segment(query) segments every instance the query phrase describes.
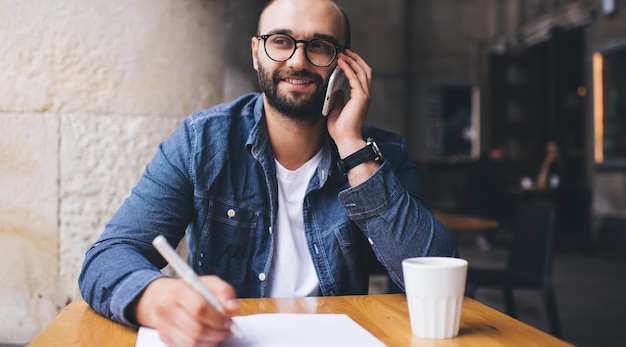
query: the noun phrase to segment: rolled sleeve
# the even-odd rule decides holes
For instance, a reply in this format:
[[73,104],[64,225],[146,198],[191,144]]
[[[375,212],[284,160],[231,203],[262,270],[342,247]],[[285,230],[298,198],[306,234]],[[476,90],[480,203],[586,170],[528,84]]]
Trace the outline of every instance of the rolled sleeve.
[[386,161],[381,166],[368,180],[357,186],[349,188],[339,193],[339,200],[346,210],[350,219],[355,222],[368,240],[377,259],[388,271],[392,279],[400,288],[404,287],[401,264],[403,259],[421,256],[458,256],[454,242],[446,229],[432,214],[421,199],[409,193],[402,182],[395,174],[391,167]]
[[113,294],[110,306],[111,318],[113,320],[129,326],[137,327],[138,325],[136,321],[131,317],[127,316],[127,310],[133,302],[152,281],[164,276],[161,272],[150,270],[141,270],[133,273],[126,277],[116,288]]
[[400,182],[394,177],[389,163],[384,161],[381,166],[369,179],[357,186],[349,188],[339,193],[338,197],[342,205],[346,208],[349,218],[356,221],[376,216],[389,209],[406,191]]

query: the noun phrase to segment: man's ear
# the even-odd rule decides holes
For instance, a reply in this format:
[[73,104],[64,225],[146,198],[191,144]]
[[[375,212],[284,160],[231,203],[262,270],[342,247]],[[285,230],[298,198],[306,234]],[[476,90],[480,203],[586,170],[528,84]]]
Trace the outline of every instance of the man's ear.
[[251,40],[251,44],[252,60],[254,69],[258,71],[258,53],[259,41],[257,38],[253,37]]

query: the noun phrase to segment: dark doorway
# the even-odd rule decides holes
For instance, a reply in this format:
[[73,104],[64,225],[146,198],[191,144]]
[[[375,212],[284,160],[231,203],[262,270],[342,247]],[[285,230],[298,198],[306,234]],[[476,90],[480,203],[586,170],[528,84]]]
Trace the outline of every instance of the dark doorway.
[[506,146],[509,156],[504,168],[515,179],[525,176],[535,179],[544,159],[547,141],[556,141],[560,147],[561,159],[564,163],[557,174],[553,172],[554,163],[551,167],[551,176],[557,176],[556,184],[547,197],[554,201],[557,211],[557,246],[564,248],[586,248],[591,244],[589,232],[591,201],[585,172],[585,100],[589,97],[584,79],[584,38],[582,28],[564,30],[556,28],[551,31],[550,39],[540,44],[512,53],[493,55],[490,60],[492,98],[491,103],[492,118],[491,139]]
[[541,102],[545,117],[542,127],[546,130],[545,140],[554,139],[558,141],[570,157],[578,159],[581,163],[580,174],[584,175],[584,152],[585,147],[584,118],[585,101],[588,94],[584,79],[584,40],[582,28],[569,30],[553,29],[551,33],[551,40],[530,50],[545,60],[546,70],[542,77],[542,82],[547,88]]
[[497,142],[506,145],[510,155],[509,170],[513,175],[533,175],[543,157],[545,144],[548,140],[557,139],[567,154],[581,161],[580,174],[584,175],[585,136],[584,127],[584,103],[588,95],[584,79],[584,41],[582,28],[569,30],[553,29],[549,40],[526,49],[510,53],[491,55],[490,60],[491,88],[491,142]]

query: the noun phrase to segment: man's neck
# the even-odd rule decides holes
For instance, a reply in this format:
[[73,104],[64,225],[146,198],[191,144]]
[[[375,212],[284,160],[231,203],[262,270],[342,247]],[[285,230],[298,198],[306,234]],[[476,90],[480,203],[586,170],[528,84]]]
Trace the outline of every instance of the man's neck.
[[265,110],[268,132],[273,151],[276,159],[282,166],[290,170],[296,170],[313,157],[321,148],[323,141],[323,135],[325,131],[325,121],[322,117],[316,120],[295,120],[280,113],[266,104]]

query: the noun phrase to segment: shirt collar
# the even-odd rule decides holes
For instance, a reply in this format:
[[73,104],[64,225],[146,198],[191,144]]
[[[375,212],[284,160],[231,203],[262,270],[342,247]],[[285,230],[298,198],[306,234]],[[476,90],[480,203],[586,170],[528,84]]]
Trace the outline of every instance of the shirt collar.
[[[257,160],[261,154],[267,150],[271,153],[271,147],[269,143],[269,137],[265,118],[263,98],[263,94],[258,94],[257,98],[254,105],[254,114],[255,124],[251,130],[246,143],[246,148]],[[337,181],[342,181],[346,179],[335,164],[339,158],[338,150],[330,135],[326,132],[324,141],[322,158],[318,167],[318,178],[322,186],[329,177]]]

